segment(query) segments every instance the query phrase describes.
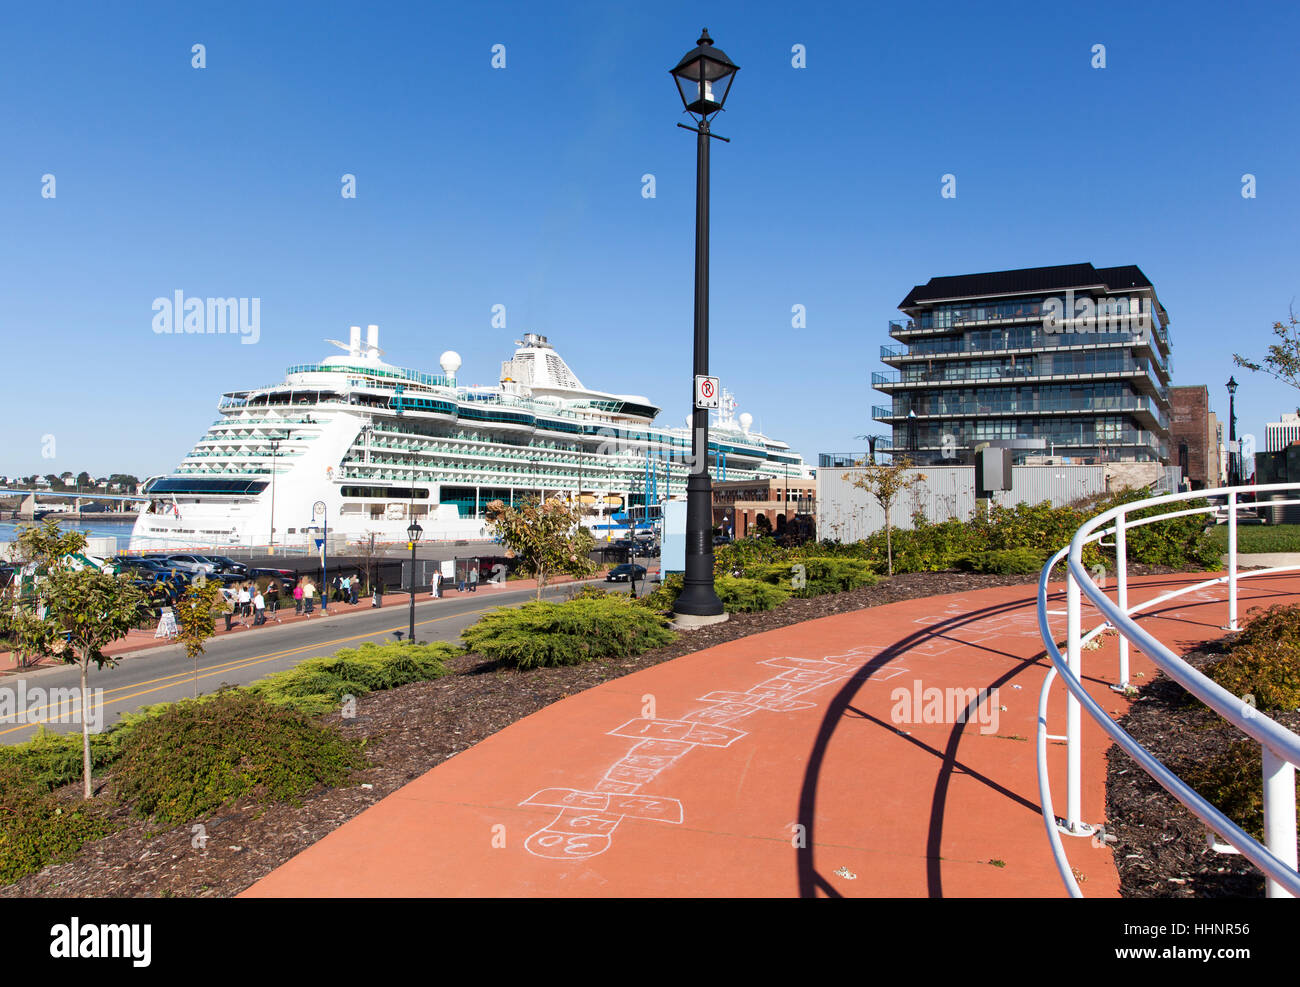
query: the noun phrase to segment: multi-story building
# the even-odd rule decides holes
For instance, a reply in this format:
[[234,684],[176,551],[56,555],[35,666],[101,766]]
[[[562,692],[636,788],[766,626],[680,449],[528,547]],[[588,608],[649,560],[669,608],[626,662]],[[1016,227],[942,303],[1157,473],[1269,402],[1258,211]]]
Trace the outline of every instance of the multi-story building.
[[1290,445],[1300,440],[1300,414],[1282,413],[1280,421],[1266,423],[1266,451],[1271,452],[1281,451]]
[[1096,269],[1089,263],[937,278],[913,288],[899,306],[908,319],[889,323],[890,334],[900,345],[882,346],[881,359],[894,370],[874,373],[872,384],[891,398],[890,405],[874,407],[874,419],[893,426],[893,449],[919,464],[968,463],[976,447],[986,443],[1012,448],[1015,461],[1045,454],[1078,463],[1144,462],[1169,464],[1171,351],[1168,317],[1147,277],[1135,266]]

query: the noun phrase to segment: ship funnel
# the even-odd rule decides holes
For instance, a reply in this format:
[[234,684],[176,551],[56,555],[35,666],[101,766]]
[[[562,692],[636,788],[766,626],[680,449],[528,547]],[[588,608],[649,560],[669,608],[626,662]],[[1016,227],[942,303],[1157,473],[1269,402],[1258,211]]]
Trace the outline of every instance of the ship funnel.
[[361,326],[350,326],[349,349],[349,354],[353,359],[361,357]]
[[378,325],[371,324],[367,326],[367,355],[372,357],[377,356],[379,350],[378,343],[378,333],[379,329]]

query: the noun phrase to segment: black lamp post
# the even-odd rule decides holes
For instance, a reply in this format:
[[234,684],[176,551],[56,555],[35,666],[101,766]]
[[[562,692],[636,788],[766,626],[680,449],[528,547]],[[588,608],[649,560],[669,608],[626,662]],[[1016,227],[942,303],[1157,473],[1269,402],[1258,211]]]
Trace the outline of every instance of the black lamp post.
[[413,520],[407,529],[408,538],[411,548],[411,561],[409,617],[409,630],[408,639],[411,643],[415,643],[415,610],[416,586],[416,545],[422,534],[422,527]]
[[[710,131],[710,119],[722,110],[738,67],[721,51],[715,48],[706,28],[691,51],[671,70],[685,109],[695,119],[697,126],[677,125],[697,133],[696,239],[693,374],[697,376],[708,376],[710,142],[715,136]],[[708,413],[706,408],[692,408],[692,465],[687,487],[686,551],[684,585],[673,610],[678,614],[701,617],[721,617],[725,610],[714,589],[713,570],[711,484],[708,472]],[[696,401],[692,386],[692,406]]]
[[1236,438],[1235,393],[1238,387],[1235,376],[1231,376],[1226,386],[1230,396],[1229,467],[1229,486],[1236,486],[1239,481],[1239,471],[1238,454],[1234,449]]

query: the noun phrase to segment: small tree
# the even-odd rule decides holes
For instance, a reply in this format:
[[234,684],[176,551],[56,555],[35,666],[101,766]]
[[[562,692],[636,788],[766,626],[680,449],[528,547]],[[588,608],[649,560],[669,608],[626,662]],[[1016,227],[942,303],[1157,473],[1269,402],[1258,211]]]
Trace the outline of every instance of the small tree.
[[536,598],[540,600],[547,578],[555,572],[567,573],[576,579],[591,574],[597,568],[590,558],[595,543],[591,533],[579,523],[581,508],[558,498],[551,498],[541,503],[531,498],[518,507],[510,507],[500,500],[491,501],[486,506],[487,519],[496,536],[519,559],[521,571],[537,576],[538,582]]
[[1254,361],[1237,354],[1233,355],[1234,364],[1254,372],[1262,372],[1292,387],[1300,389],[1300,321],[1291,310],[1288,323],[1276,322],[1273,327],[1273,333],[1281,341],[1270,345],[1262,361]]
[[[84,548],[86,544],[85,535],[77,530],[62,533],[56,520],[48,518],[39,525],[22,526],[17,530],[14,549],[10,558],[16,567],[12,588],[14,599],[12,604],[6,603],[0,616],[5,636],[12,641],[19,666],[26,666],[32,658],[50,653],[55,641],[61,637],[55,624],[47,619],[42,599],[36,588],[51,570],[64,564],[68,557]],[[24,576],[31,579],[30,591],[24,595]]]
[[60,533],[58,522],[49,518],[42,526],[21,528],[17,541],[17,554],[34,573],[33,591],[0,614],[0,632],[22,635],[23,644],[36,654],[56,656],[67,664],[80,664],[81,714],[83,745],[83,796],[88,799],[92,795],[89,732],[90,702],[87,681],[90,660],[99,667],[116,665],[116,659],[103,653],[103,648],[129,633],[138,620],[145,599],[127,576],[112,575],[88,566],[79,569],[71,556],[85,547],[85,537],[79,532]]
[[843,474],[843,478],[855,487],[866,491],[874,497],[884,511],[887,551],[888,574],[892,576],[892,539],[891,508],[899,495],[925,481],[926,477],[923,473],[907,474],[913,466],[906,457],[896,456],[891,464],[876,464],[864,466],[859,474]]
[[224,601],[221,591],[221,583],[201,576],[187,587],[174,608],[178,630],[177,637],[194,664],[194,698],[198,697],[198,659],[203,654],[206,641],[215,633],[216,621]]

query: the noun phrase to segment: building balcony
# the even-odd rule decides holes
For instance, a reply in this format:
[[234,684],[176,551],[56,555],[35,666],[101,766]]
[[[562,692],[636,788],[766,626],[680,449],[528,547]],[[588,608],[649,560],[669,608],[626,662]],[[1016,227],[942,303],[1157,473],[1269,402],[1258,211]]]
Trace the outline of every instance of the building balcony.
[[1078,398],[1023,400],[940,402],[936,405],[928,402],[916,403],[901,397],[893,406],[873,406],[873,420],[894,424],[908,422],[913,411],[917,421],[937,419],[1031,416],[1092,416],[1122,413],[1134,416],[1145,427],[1160,431],[1168,431],[1169,418],[1151,398],[1136,396],[1106,396]]

